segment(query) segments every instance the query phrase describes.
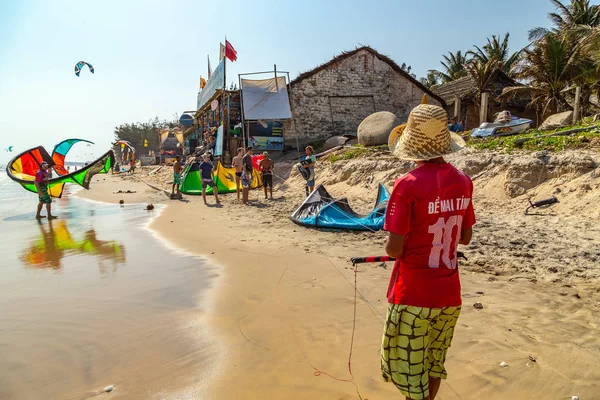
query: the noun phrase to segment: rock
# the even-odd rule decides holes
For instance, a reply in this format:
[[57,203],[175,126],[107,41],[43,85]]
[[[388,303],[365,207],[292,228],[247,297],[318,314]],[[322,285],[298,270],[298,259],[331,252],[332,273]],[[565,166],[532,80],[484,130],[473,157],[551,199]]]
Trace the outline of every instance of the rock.
[[581,184],[579,187],[579,189],[584,191],[588,191],[592,190],[592,187],[588,184]]
[[111,386],[108,386],[104,388],[104,392],[112,392],[114,389],[114,385],[109,385]]
[[477,309],[482,309],[484,308],[482,303],[478,302],[477,302],[473,304],[473,307]]
[[504,362],[501,362],[500,365],[501,367],[505,368],[509,366],[508,363]]
[[392,112],[382,111],[370,115],[362,121],[358,128],[358,143],[365,146],[373,146],[388,144],[388,138],[392,130],[397,126],[401,124],[401,122]]
[[323,151],[325,151],[333,148],[337,146],[344,145],[350,139],[344,136],[335,136],[326,140],[323,145]]
[[528,356],[528,357],[531,361],[535,362],[537,361],[536,357],[535,357],[531,355]]
[[540,130],[549,130],[554,129],[572,124],[573,118],[573,111],[567,111],[560,113],[549,116],[539,127]]

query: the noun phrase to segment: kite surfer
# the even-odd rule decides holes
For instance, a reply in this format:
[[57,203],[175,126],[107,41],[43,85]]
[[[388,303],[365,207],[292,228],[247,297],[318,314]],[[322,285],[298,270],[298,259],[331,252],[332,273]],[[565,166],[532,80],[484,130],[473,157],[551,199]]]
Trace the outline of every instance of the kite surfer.
[[52,200],[48,192],[48,182],[49,178],[48,173],[49,165],[47,162],[43,162],[40,164],[40,168],[35,177],[35,184],[37,191],[39,199],[39,203],[37,207],[36,219],[39,220],[46,217],[40,214],[44,204],[46,205],[47,215],[48,219],[54,219],[58,217],[51,215],[51,206]]
[[173,165],[173,179],[172,192],[171,196],[173,196],[175,192],[175,188],[177,190],[177,194],[180,195],[181,175],[182,170],[181,161],[181,155],[177,155],[175,163]]
[[244,149],[239,147],[237,151],[237,155],[232,160],[232,167],[235,168],[235,177],[237,197],[238,201],[240,198],[240,191],[242,171],[243,170],[242,159],[244,155]]
[[252,146],[248,146],[245,154],[242,159],[243,170],[241,178],[242,184],[243,203],[246,205],[249,205],[248,201],[249,195],[249,191],[252,183],[253,177],[252,178],[253,167],[252,160],[253,148]]
[[267,195],[269,190],[270,195],[270,199],[273,200],[273,175],[274,161],[269,158],[269,154],[265,151],[263,154],[263,159],[259,161],[259,165],[261,170],[262,176],[263,186],[265,195],[265,199],[269,199]]
[[306,154],[303,158],[301,163],[302,167],[308,170],[309,172],[306,184],[308,188],[308,194],[312,193],[314,189],[315,183],[315,171],[316,157],[314,154],[314,150],[312,146],[308,146],[304,149]]
[[460,150],[465,143],[458,135],[449,132],[446,111],[439,106],[421,104],[411,111],[405,130],[391,146],[393,154],[400,159],[414,161],[418,167],[396,180],[387,208],[384,227],[389,233],[385,249],[388,255],[396,258],[387,293],[389,303],[381,347],[381,370],[384,380],[393,383],[407,399],[435,400],[441,381],[448,377],[444,364],[461,308],[461,293],[457,260],[457,246],[469,244],[475,219],[472,203],[473,184],[469,177],[444,160],[443,156]]

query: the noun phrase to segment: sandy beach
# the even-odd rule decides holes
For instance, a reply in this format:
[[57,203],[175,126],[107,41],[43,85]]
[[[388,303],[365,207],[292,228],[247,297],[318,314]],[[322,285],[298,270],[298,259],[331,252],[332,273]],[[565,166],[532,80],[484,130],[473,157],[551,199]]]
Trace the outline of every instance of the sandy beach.
[[[274,201],[264,201],[262,190],[251,191],[252,206],[246,208],[231,194],[222,196],[223,207],[204,206],[201,197],[185,196],[183,201],[170,201],[163,193],[145,184],[168,188],[169,169],[144,168],[132,177],[119,175],[96,178],[91,190],[78,195],[107,203],[163,203],[168,205],[149,225],[165,243],[186,252],[201,255],[216,267],[218,277],[203,322],[217,333],[211,337],[219,349],[213,361],[220,374],[209,382],[207,399],[241,398],[248,399],[278,398],[367,399],[399,398],[396,389],[380,379],[378,354],[386,305],[385,293],[391,268],[367,263],[358,267],[355,335],[349,375],[348,362],[354,319],[355,274],[349,261],[352,256],[383,255],[384,233],[351,233],[310,230],[293,224],[288,217],[303,199],[302,182],[285,163],[279,163]],[[463,249],[470,261],[462,262],[463,309],[447,364],[449,380],[443,382],[439,396],[442,400],[487,398],[496,399],[566,398],[577,394],[581,399],[598,398],[600,374],[595,367],[600,350],[597,340],[600,328],[599,257],[598,187],[600,183],[594,164],[598,154],[565,154],[551,158],[552,170],[536,180],[514,173],[515,165],[530,169],[539,155],[514,156],[467,152],[450,160],[473,176],[476,187],[475,208],[478,217],[473,244]],[[336,197],[346,196],[357,211],[366,211],[374,200],[373,184],[358,184],[373,174],[375,182],[389,183],[409,167],[385,155],[374,160],[354,160],[320,164],[318,179]],[[562,193],[560,205],[540,215],[524,217],[524,199],[533,193],[541,199],[549,193]],[[181,370],[182,374],[199,372],[192,366]],[[483,303],[483,310],[472,307],[475,302]],[[113,193],[132,189],[133,194]]]

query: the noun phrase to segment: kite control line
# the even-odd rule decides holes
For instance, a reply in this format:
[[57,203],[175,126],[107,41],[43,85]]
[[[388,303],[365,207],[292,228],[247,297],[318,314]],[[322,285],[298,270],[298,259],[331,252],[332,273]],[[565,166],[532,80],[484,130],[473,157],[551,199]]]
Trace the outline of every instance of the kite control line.
[[[367,257],[355,257],[351,258],[351,261],[353,265],[363,263],[382,262],[395,261],[396,259],[392,257],[388,256],[369,256]],[[464,258],[462,259],[468,260],[463,252],[458,251],[457,253],[457,257],[460,258]]]

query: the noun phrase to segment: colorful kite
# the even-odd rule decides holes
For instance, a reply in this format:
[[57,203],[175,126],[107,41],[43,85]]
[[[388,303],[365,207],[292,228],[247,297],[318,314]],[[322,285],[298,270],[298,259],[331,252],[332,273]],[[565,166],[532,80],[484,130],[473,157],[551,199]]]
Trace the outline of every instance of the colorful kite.
[[61,176],[69,174],[69,171],[64,167],[65,158],[68,152],[69,152],[73,145],[79,142],[84,142],[90,144],[95,144],[92,142],[87,140],[79,139],[68,139],[63,141],[56,145],[52,153],[52,159],[54,163],[54,169],[57,174]]
[[13,151],[13,147],[15,146],[7,146],[9,147],[5,150],[8,152],[12,152]]
[[[37,189],[34,182],[36,173],[40,168],[41,162],[46,162],[53,168],[54,162],[44,147],[40,146],[28,150],[20,154],[10,161],[7,167],[7,173],[10,179],[20,184],[25,189],[32,192],[37,193]],[[66,175],[52,178],[48,182],[48,194],[52,197],[59,198],[62,196],[65,183],[74,183],[88,189],[92,177],[97,174],[108,173],[114,164],[114,152],[110,150],[98,159],[81,169]]]
[[128,141],[124,140],[120,140],[115,143],[115,146],[119,145],[121,149],[125,149],[125,148],[129,149],[130,156],[129,159],[131,161],[135,161],[135,149],[132,144]]
[[87,65],[89,69],[92,74],[94,73],[94,69],[92,65],[84,61],[79,61],[75,66],[74,70],[76,75],[79,77],[80,75],[81,70],[83,69],[84,65]]

